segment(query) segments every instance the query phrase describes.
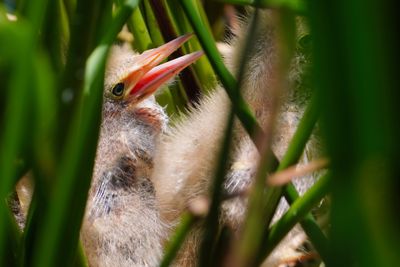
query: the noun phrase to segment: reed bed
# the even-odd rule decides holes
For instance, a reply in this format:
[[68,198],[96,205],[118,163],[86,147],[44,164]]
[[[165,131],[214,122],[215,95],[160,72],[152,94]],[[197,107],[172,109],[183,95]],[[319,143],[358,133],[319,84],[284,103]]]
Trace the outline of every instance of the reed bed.
[[[187,211],[167,244],[161,266],[170,266],[191,228],[199,222],[203,223],[204,233],[199,255],[199,266],[220,266],[223,256],[234,254],[236,266],[259,266],[295,224],[300,223],[325,266],[396,266],[400,265],[399,168],[397,154],[400,148],[399,104],[399,44],[394,1],[234,0],[212,1],[190,0],[113,1],[75,0],[35,1],[11,0],[0,2],[0,126],[0,218],[0,266],[88,266],[79,241],[79,234],[92,174],[101,118],[102,92],[106,60],[111,46],[122,38],[119,34],[124,26],[133,37],[132,47],[140,52],[160,45],[184,33],[192,32],[197,36],[183,47],[181,54],[203,49],[206,55],[183,74],[179,82],[173,84],[157,97],[171,115],[176,116],[219,83],[224,87],[233,104],[209,200],[209,209],[201,215]],[[215,44],[224,40],[229,30],[226,25],[228,8],[242,15],[250,5],[253,9],[253,23],[262,9],[271,9],[277,15],[280,39],[294,47],[283,47],[277,52],[283,63],[279,72],[287,70],[296,45],[306,47],[313,61],[311,78],[312,96],[287,151],[279,162],[269,146],[270,131],[260,127],[240,92],[242,70],[230,74]],[[256,145],[262,157],[254,187],[249,196],[249,210],[240,241],[232,247],[235,253],[224,250],[225,230],[218,227],[218,214],[225,197],[221,190],[231,143],[234,117],[239,120]],[[328,171],[302,197],[291,183],[281,186],[266,187],[265,176],[296,165],[317,123],[323,140],[323,150],[329,160]],[[35,186],[24,231],[20,230],[9,206],[17,182],[28,172],[34,178]],[[323,199],[330,199],[328,227],[321,229],[311,211]],[[291,207],[275,224],[269,225],[281,195],[286,198]],[[298,17],[310,28],[299,38],[295,34]],[[249,29],[247,48],[255,34]],[[242,62],[241,69],[246,68],[246,62]]]

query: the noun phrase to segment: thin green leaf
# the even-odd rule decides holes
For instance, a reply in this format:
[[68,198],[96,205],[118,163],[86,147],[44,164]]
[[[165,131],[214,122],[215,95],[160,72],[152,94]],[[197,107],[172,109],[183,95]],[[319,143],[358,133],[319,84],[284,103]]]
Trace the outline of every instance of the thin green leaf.
[[301,197],[297,199],[292,204],[287,212],[283,215],[281,219],[271,226],[268,236],[264,242],[265,242],[266,255],[268,255],[279,243],[291,229],[309,213],[328,193],[330,188],[330,182],[331,178],[329,174],[322,177]]
[[238,91],[238,85],[235,79],[225,66],[217,49],[211,33],[208,31],[197,12],[193,1],[187,0],[180,0],[180,2],[203,48],[215,72],[218,76],[222,83],[233,104],[235,113],[238,117],[246,130],[252,138],[255,138],[255,133],[261,133],[262,131],[250,109]]
[[174,234],[170,239],[167,244],[165,249],[165,253],[163,258],[160,264],[160,267],[166,267],[170,266],[177,254],[187,235],[196,221],[196,216],[190,213],[191,212],[185,212],[181,217],[180,222],[176,229]]
[[[206,57],[202,57],[195,62],[192,66],[195,71],[199,81],[201,81],[201,88],[203,93],[215,87],[217,83],[216,77],[210,63]],[[181,7],[178,0],[174,0],[172,1],[165,1],[169,13],[175,28],[178,33],[182,34],[194,32],[192,28]],[[186,53],[190,53],[201,50],[202,48],[197,38],[191,38],[182,48]],[[198,10],[204,12],[201,5],[198,4]],[[202,17],[203,21],[208,25],[206,17]]]

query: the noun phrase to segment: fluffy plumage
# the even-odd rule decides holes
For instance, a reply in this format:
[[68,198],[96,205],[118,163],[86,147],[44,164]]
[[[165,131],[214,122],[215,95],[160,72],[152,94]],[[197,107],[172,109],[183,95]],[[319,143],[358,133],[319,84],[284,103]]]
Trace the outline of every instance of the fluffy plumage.
[[[162,254],[162,245],[190,201],[200,195],[207,195],[210,182],[226,124],[230,102],[224,90],[219,87],[203,99],[197,107],[192,109],[173,127],[167,128],[167,118],[162,108],[152,99],[126,105],[108,97],[108,92],[124,71],[121,62],[130,63],[135,55],[122,49],[114,51],[107,70],[103,119],[92,184],[81,236],[91,266],[157,266]],[[243,89],[244,97],[252,108],[262,126],[266,126],[270,115],[270,94],[276,57],[275,29],[271,23],[269,15],[265,12],[258,23],[254,47],[248,57]],[[224,188],[229,192],[236,192],[247,188],[252,182],[259,158],[258,150],[237,121],[230,165]],[[282,97],[282,107],[279,114],[273,147],[278,157],[282,156],[302,114],[304,101],[291,88],[290,82],[297,79],[299,67],[294,61],[294,67],[289,79],[287,90]],[[222,222],[229,224],[235,230],[239,230],[245,214],[246,200],[234,199],[223,204]],[[198,237],[194,231],[177,261],[177,266],[193,266],[196,260]],[[242,36],[235,42],[225,60],[235,74],[238,63],[238,55],[244,42]],[[312,184],[312,179],[302,179],[296,182],[302,192]],[[279,255],[269,261],[271,266],[279,262]],[[282,213],[285,208],[282,204],[278,213]],[[313,148],[308,154],[314,154]]]
[[[230,101],[223,88],[219,87],[209,95],[206,96],[196,108],[191,110],[187,115],[164,135],[155,158],[155,167],[152,179],[155,185],[157,200],[160,206],[160,213],[163,220],[175,223],[182,212],[192,200],[198,196],[207,195],[214,172],[218,154],[223,137],[230,105]],[[260,19],[257,23],[256,38],[248,56],[244,78],[242,92],[257,118],[261,126],[265,128],[270,118],[271,94],[274,76],[273,69],[276,64],[276,32],[268,11],[262,13]],[[281,106],[277,120],[273,148],[278,158],[282,157],[302,115],[307,99],[306,92],[298,92],[299,84],[304,66],[300,55],[296,55],[293,61],[287,86],[281,97]],[[230,165],[225,183],[224,190],[230,193],[240,192],[249,187],[253,180],[259,160],[259,153],[251,140],[242,128],[239,122],[236,122],[234,145],[231,156]],[[234,199],[225,202],[222,207],[222,221],[230,226],[233,230],[239,231],[246,212],[247,199]],[[267,266],[277,266],[282,256],[297,255],[296,249],[306,239],[299,226],[289,234],[282,247],[267,260]],[[225,56],[226,61],[232,72],[236,74],[240,58],[240,53],[243,47],[248,26],[243,25],[238,38],[232,41],[233,44]],[[197,247],[200,238],[195,236],[201,232],[194,232],[180,255],[177,266],[193,266],[196,259]],[[304,193],[314,182],[314,177],[305,177],[294,180],[299,192]],[[315,155],[318,150],[313,144],[308,146],[301,162],[306,162]],[[281,201],[274,220],[278,219],[288,207],[285,201]]]
[[162,254],[162,240],[167,236],[165,226],[159,218],[153,183],[149,179],[154,164],[153,160],[158,137],[166,128],[167,118],[163,109],[151,98],[139,103],[124,103],[118,100],[114,100],[108,96],[109,92],[121,73],[121,66],[127,63],[129,64],[136,55],[123,48],[114,48],[111,54],[112,60],[108,63],[103,112],[103,117],[92,183],[81,235],[86,254],[91,266],[156,266]]

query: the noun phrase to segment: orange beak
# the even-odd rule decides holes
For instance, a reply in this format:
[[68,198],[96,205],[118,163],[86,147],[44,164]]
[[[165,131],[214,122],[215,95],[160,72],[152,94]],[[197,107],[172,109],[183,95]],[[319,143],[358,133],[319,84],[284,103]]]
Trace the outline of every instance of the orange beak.
[[123,80],[124,83],[127,87],[124,98],[130,102],[133,101],[137,102],[151,95],[162,85],[176,75],[182,70],[194,62],[203,55],[202,51],[195,52],[175,59],[165,63],[158,65],[176,50],[185,42],[192,37],[192,34],[186,34],[175,39],[157,48],[145,51],[142,54],[135,58],[135,67],[127,75]]

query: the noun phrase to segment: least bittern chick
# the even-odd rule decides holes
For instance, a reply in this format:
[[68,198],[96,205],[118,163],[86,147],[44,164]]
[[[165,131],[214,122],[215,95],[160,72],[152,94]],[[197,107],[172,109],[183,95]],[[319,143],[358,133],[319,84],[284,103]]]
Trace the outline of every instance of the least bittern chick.
[[[192,109],[180,122],[169,128],[158,148],[152,177],[156,190],[157,201],[160,206],[160,216],[167,222],[179,222],[182,213],[192,201],[199,197],[209,196],[209,188],[214,176],[221,146],[223,142],[231,102],[222,86],[217,88],[202,99],[196,109]],[[281,64],[278,52],[279,38],[275,19],[271,10],[259,11],[258,20],[255,24],[255,32],[245,59],[246,63],[241,80],[241,91],[245,100],[253,111],[263,129],[274,128],[271,146],[278,158],[282,158],[295,131],[306,106],[308,90],[301,85],[307,62],[301,53],[296,53],[280,92],[276,92],[277,68]],[[238,122],[235,126],[228,169],[223,190],[229,194],[234,195],[249,189],[254,180],[260,157],[257,148]],[[247,215],[247,197],[229,199],[222,204],[219,223],[228,226],[240,237],[241,229]],[[298,253],[295,249],[306,238],[300,229],[294,229],[270,258],[266,261],[265,266],[272,267],[280,266],[281,262],[291,262]],[[233,39],[224,56],[227,64],[234,74],[240,67],[243,48],[248,39],[249,26],[244,24],[237,31],[237,38]],[[196,266],[199,247],[203,232],[194,230],[189,235],[175,262],[175,266]],[[314,183],[314,177],[307,176],[292,180],[298,191],[303,193]],[[319,148],[313,143],[309,143],[300,162],[305,162],[318,156]],[[274,221],[287,210],[287,204],[282,201],[276,211]],[[272,107],[278,103],[280,108],[276,111]],[[277,118],[271,120],[275,113]],[[238,243],[241,239],[234,239]]]
[[186,67],[198,59],[204,53],[198,52],[187,55],[157,66],[167,57],[192,36],[184,35],[158,48],[146,51],[140,55],[134,53],[126,48],[114,47],[111,53],[106,71],[102,123],[92,183],[81,233],[83,243],[90,266],[154,266],[158,265],[162,252],[162,241],[167,231],[166,225],[161,222],[155,201],[155,194],[152,182],[149,178],[153,167],[153,159],[159,136],[166,126],[167,118],[162,107],[154,101],[153,93],[162,85]]

